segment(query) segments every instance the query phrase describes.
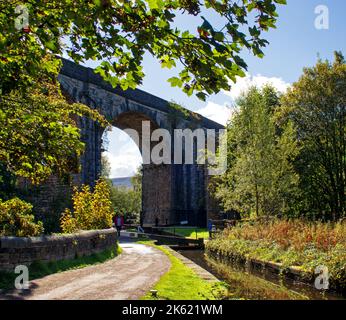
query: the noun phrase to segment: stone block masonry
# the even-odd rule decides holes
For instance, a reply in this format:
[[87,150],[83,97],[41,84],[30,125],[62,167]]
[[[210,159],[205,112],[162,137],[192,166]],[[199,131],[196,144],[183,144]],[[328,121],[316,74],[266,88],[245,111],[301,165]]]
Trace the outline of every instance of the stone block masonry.
[[[63,65],[58,79],[65,96],[69,97],[69,101],[79,102],[97,110],[109,121],[111,125],[122,130],[130,129],[136,132],[138,136],[135,140],[143,156],[145,154],[142,142],[146,135],[143,126],[143,120],[150,123],[150,133],[156,129],[163,129],[169,132],[171,137],[174,137],[174,130],[190,130],[201,129],[205,134],[209,130],[219,131],[225,127],[208,119],[190,112],[182,107],[176,108],[169,102],[137,89],[124,91],[119,88],[114,88],[92,69],[77,65],[70,61],[63,59]],[[205,227],[207,223],[207,211],[217,211],[206,207],[213,203],[206,201],[208,192],[206,180],[207,166],[198,164],[197,159],[197,145],[194,151],[194,160],[193,164],[185,163],[163,164],[144,161],[142,187],[143,192],[142,201],[142,212],[141,219],[144,226],[150,227],[158,223],[164,225],[186,223],[193,226],[197,225]],[[101,156],[103,148],[103,140],[104,128],[90,119],[82,118],[79,125],[85,147],[85,151],[81,158],[81,164],[80,183],[93,186],[101,174]],[[149,152],[157,145],[158,141],[152,141]],[[185,154],[186,142],[185,137],[181,152]],[[175,150],[174,140],[171,149],[173,155]]]
[[76,257],[86,256],[104,251],[115,247],[117,238],[115,229],[108,229],[104,230],[86,231],[74,234],[66,235],[57,235],[26,238],[10,237],[0,237],[0,271],[13,271],[17,265],[30,265],[36,261],[47,262],[78,258]]

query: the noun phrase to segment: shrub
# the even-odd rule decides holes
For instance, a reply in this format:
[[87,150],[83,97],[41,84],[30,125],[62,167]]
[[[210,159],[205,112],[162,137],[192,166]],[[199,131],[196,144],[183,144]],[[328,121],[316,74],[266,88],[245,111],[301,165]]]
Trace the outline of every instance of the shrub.
[[249,222],[237,225],[231,229],[225,230],[220,236],[206,244],[206,248],[207,252],[219,253],[220,255],[232,258],[232,260],[240,258],[245,259],[256,259],[269,262],[281,263],[284,268],[289,267],[298,267],[312,276],[316,268],[322,265],[328,267],[332,287],[342,291],[346,292],[346,222],[331,223],[309,222],[297,219],[295,220],[276,220],[264,222]]
[[75,188],[73,198],[73,210],[66,209],[60,221],[62,231],[65,233],[71,233],[82,230],[90,230],[111,228],[112,224],[112,215],[113,217],[112,204],[110,198],[110,186],[103,180],[99,180],[96,184],[94,191],[92,192],[89,186],[82,186],[81,189]]
[[36,223],[35,220],[34,215],[31,214],[33,206],[30,204],[17,198],[12,199],[4,202],[0,200],[0,236],[13,236],[22,237],[37,236],[43,233],[44,229],[41,221]]
[[293,220],[282,220],[274,219],[274,220],[263,222],[251,222],[240,225],[225,232],[230,239],[241,239],[254,241],[259,240],[274,242],[283,249],[293,248],[296,251],[300,252],[311,246],[322,251],[328,251],[333,249],[338,244],[343,245],[346,249],[346,222],[331,223],[309,222],[297,219]]

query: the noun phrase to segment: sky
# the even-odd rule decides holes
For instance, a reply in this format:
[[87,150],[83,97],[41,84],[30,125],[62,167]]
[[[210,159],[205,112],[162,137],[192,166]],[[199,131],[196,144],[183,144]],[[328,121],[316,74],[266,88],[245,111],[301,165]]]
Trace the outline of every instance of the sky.
[[[346,0],[287,0],[287,5],[278,7],[279,16],[277,25],[277,29],[272,29],[263,36],[271,43],[264,49],[265,57],[260,59],[246,52],[241,55],[248,65],[247,77],[238,79],[237,83],[233,84],[230,92],[223,92],[209,97],[206,102],[201,101],[194,97],[188,97],[180,89],[171,87],[167,79],[172,76],[178,71],[162,69],[158,63],[151,57],[147,55],[144,62],[144,71],[146,76],[142,84],[139,88],[169,101],[174,101],[219,123],[225,124],[230,117],[237,97],[251,85],[261,86],[268,82],[275,86],[278,90],[284,92],[291,84],[299,79],[304,67],[314,66],[318,58],[332,60],[334,50],[342,51],[346,56]],[[114,128],[112,132],[108,134],[109,146],[107,154],[111,164],[111,178],[132,176],[142,161],[138,148],[130,138],[121,130]],[[321,5],[325,6],[329,12],[329,29],[318,29],[315,25],[316,20],[320,22],[320,14],[315,12],[316,8]],[[176,22],[184,28],[194,29],[202,20],[182,18]],[[211,21],[216,18],[210,17]]]

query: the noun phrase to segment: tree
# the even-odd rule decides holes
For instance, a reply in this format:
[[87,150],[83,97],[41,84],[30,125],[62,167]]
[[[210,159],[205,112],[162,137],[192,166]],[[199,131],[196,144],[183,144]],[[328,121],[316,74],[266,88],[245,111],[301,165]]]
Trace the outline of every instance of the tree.
[[134,221],[138,223],[140,222],[140,215],[142,208],[142,169],[143,168],[139,167],[136,174],[131,178],[131,182],[134,188],[118,187],[112,187],[111,198],[114,210],[118,213],[126,214],[126,219]]
[[135,175],[131,178],[131,182],[135,191],[137,191],[141,196],[142,192],[142,182],[143,174],[142,170],[143,170],[142,166],[143,165],[139,166]]
[[113,187],[111,194],[111,199],[113,206],[114,211],[119,214],[125,215],[126,221],[131,220],[137,223],[139,223],[140,214],[141,210],[141,195],[136,190],[123,187]]
[[228,170],[218,183],[216,189],[216,197],[220,199],[225,209],[230,210],[234,209],[243,213],[254,213],[258,216],[263,215],[277,215],[287,212],[289,202],[296,189],[298,179],[289,160],[296,155],[297,150],[292,126],[288,123],[285,129],[279,133],[273,121],[273,114],[279,106],[279,96],[273,88],[268,86],[260,90],[254,86],[238,100],[239,111],[228,125],[229,155]]
[[7,200],[14,196],[15,195],[16,185],[16,179],[15,175],[8,171],[5,165],[4,164],[0,162],[0,199]]
[[101,177],[105,179],[109,179],[111,171],[111,166],[110,162],[108,158],[105,154],[102,154],[101,157]]
[[[29,178],[34,182],[40,182],[52,173],[67,172],[77,164],[77,159],[84,146],[79,140],[79,130],[70,117],[81,114],[91,116],[91,111],[79,105],[68,106],[61,95],[51,97],[49,85],[54,85],[53,92],[58,90],[57,76],[61,66],[60,56],[65,53],[78,64],[90,59],[101,61],[96,71],[114,86],[119,86],[123,89],[132,88],[141,83],[144,76],[142,65],[144,54],[149,53],[158,59],[164,68],[180,67],[179,75],[168,80],[172,85],[180,87],[189,95],[196,93],[199,98],[205,99],[206,95],[229,89],[231,80],[235,81],[236,76],[243,76],[246,65],[238,54],[243,47],[252,51],[255,56],[263,56],[261,49],[269,43],[261,37],[262,32],[274,27],[277,19],[276,4],[285,4],[286,0],[203,1],[167,0],[132,1],[116,0],[26,0],[22,6],[17,0],[0,1],[0,116],[1,126],[0,161],[10,172]],[[202,24],[195,30],[181,30],[175,26],[178,15],[197,16]],[[217,16],[221,26],[214,26],[201,14],[207,9]],[[103,121],[93,112],[93,117]]]
[[346,63],[341,53],[335,53],[335,59],[333,63],[326,61],[319,61],[313,68],[305,68],[303,74],[283,98],[283,107],[278,116],[279,123],[293,122],[301,151],[295,163],[295,167],[300,176],[300,187],[302,195],[300,207],[303,214],[317,215],[326,219],[337,219],[346,215],[346,89]]
[[[180,65],[181,71],[177,76],[169,79],[171,85],[180,87],[189,95],[196,93],[200,99],[205,99],[206,95],[230,89],[230,80],[235,81],[236,76],[243,76],[246,64],[239,55],[242,48],[247,48],[256,56],[263,57],[262,48],[269,43],[261,37],[262,32],[274,28],[277,19],[276,4],[286,4],[286,0],[199,1],[195,0],[138,0],[134,1],[116,0],[38,0],[25,0],[25,7],[18,7],[18,0],[9,0],[0,2],[0,56],[0,91],[5,93],[19,87],[25,89],[34,82],[38,75],[56,75],[59,68],[59,61],[57,57],[51,61],[45,60],[47,55],[61,55],[65,51],[75,62],[80,63],[89,59],[102,61],[96,70],[114,86],[120,85],[124,90],[129,87],[133,88],[140,84],[144,76],[142,65],[144,54],[149,53],[159,60],[163,68],[171,68]],[[180,30],[177,26],[177,18],[180,14],[199,17],[201,22],[197,30]],[[204,12],[210,12],[217,17],[218,26],[212,24],[203,16]],[[28,15],[30,24],[17,30],[23,15]]]
[[32,182],[37,183],[41,182],[53,173],[61,175],[73,171],[77,171],[79,167],[79,157],[85,146],[80,140],[80,131],[77,126],[77,116],[88,116],[106,126],[106,121],[95,111],[81,104],[69,104],[62,95],[56,82],[51,82],[47,79],[41,79],[40,86],[35,87],[25,94],[19,90],[14,90],[7,94],[2,96],[0,100],[0,162],[7,171],[18,176],[29,178]]

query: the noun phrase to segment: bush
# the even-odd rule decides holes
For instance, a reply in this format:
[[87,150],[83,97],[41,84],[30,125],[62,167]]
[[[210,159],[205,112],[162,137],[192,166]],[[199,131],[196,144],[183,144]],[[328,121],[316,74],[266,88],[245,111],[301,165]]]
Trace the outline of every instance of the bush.
[[111,193],[109,185],[103,180],[99,180],[96,184],[94,192],[92,192],[89,186],[82,186],[80,191],[75,187],[73,198],[73,211],[66,209],[60,221],[62,231],[65,233],[73,233],[77,231],[84,230],[106,229],[112,227],[112,216],[113,218],[112,204],[110,198],[110,193]]
[[328,267],[332,287],[342,291],[346,292],[346,222],[330,223],[313,223],[297,219],[292,221],[280,220],[274,220],[270,222],[249,222],[237,225],[231,229],[225,230],[220,236],[206,244],[206,250],[210,252],[217,253],[223,256],[232,258],[232,260],[243,259],[241,260],[254,259],[282,264],[283,268],[292,267],[298,267],[303,271],[311,275],[314,274],[316,267],[320,266],[324,266]]
[[331,223],[311,222],[298,219],[292,220],[282,220],[274,219],[270,221],[251,222],[240,225],[226,232],[228,237],[231,239],[241,239],[253,241],[260,240],[264,240],[270,242],[274,242],[281,248],[285,250],[291,248],[296,251],[300,252],[312,246],[321,251],[328,251],[334,249],[336,245],[340,244],[346,248],[346,222]]
[[31,214],[33,206],[30,204],[17,198],[15,198],[4,202],[0,200],[0,236],[13,236],[22,237],[37,236],[43,233],[44,229],[41,221],[36,223],[35,220],[34,215]]

